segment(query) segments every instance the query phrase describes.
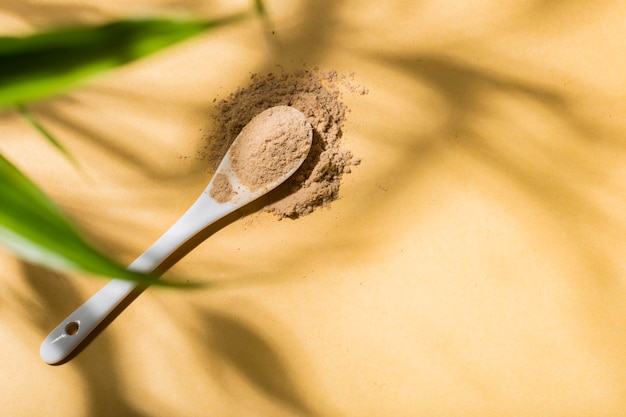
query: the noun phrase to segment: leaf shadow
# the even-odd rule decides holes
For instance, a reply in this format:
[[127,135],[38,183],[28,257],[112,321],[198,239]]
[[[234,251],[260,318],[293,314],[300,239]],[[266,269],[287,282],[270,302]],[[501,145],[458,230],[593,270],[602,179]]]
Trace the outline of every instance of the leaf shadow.
[[218,311],[202,310],[197,313],[205,325],[199,336],[212,354],[216,356],[219,363],[208,371],[213,373],[215,378],[222,382],[223,387],[228,390],[228,384],[224,379],[224,369],[229,368],[234,370],[255,388],[263,393],[267,399],[293,411],[299,416],[312,416],[316,414],[311,406],[300,392],[281,356],[280,350],[273,346],[261,333],[234,316]]
[[[50,120],[68,127],[85,139],[87,139],[98,148],[100,152],[113,155],[115,157],[128,163],[129,166],[135,167],[148,175],[159,178],[168,178],[167,174],[156,168],[150,159],[146,155],[130,151],[120,144],[115,144],[106,138],[106,134],[103,127],[88,121],[83,121],[71,113],[64,112],[59,107],[53,106],[41,106],[41,108],[37,108],[36,112],[43,121]],[[71,103],[74,105],[81,105],[80,100],[71,96],[64,96],[56,99],[59,103]]]
[[68,4],[62,5],[30,0],[14,1],[4,2],[0,7],[2,13],[11,15],[37,27],[48,27],[52,25],[67,25],[67,22],[88,21],[95,19],[101,19],[107,16],[99,7],[87,3],[81,4]]
[[[407,170],[418,170],[428,160],[453,160],[461,155],[488,169],[511,184],[511,190],[520,191],[545,212],[555,217],[555,229],[567,230],[577,236],[570,247],[590,269],[602,272],[597,278],[607,284],[618,279],[620,268],[605,248],[593,248],[594,235],[600,232],[609,235],[617,235],[626,231],[617,217],[606,210],[601,201],[581,185],[591,187],[602,186],[604,179],[603,160],[592,155],[625,151],[624,143],[607,133],[602,125],[586,115],[566,92],[506,73],[475,66],[462,60],[441,54],[390,54],[370,51],[363,54],[364,59],[376,58],[382,64],[398,69],[417,82],[433,88],[444,100],[445,106],[442,111],[446,116],[439,129],[427,137],[419,133],[419,126],[414,126],[415,132],[403,132],[414,139],[395,144],[407,150],[399,163]],[[491,100],[495,95],[526,104],[529,111],[541,114],[545,121],[558,123],[567,136],[563,138],[552,138],[537,125],[526,125],[506,108],[506,104],[496,104]],[[495,133],[483,131],[480,122],[487,119],[502,121],[508,128]],[[520,213],[521,208],[514,206],[502,199],[502,204],[508,205],[511,213]],[[540,158],[532,159],[523,151],[531,151]],[[520,153],[510,153],[510,147],[519,147]],[[411,97],[417,107],[421,97]],[[560,145],[552,145],[552,139],[557,139]],[[488,189],[490,185],[486,181],[480,184]],[[380,177],[389,176],[389,172],[382,172]],[[391,132],[398,129],[387,125]]]

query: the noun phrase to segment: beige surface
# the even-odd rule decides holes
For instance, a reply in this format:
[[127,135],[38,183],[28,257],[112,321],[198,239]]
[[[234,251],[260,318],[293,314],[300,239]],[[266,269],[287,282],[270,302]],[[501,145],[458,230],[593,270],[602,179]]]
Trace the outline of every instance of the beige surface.
[[[98,279],[53,274],[0,253],[0,333],[4,337],[0,359],[0,408],[5,416],[565,416],[626,416],[626,197],[626,56],[625,1],[267,1],[277,32],[273,36],[257,22],[247,22],[203,36],[121,70],[81,90],[37,107],[35,112],[78,158],[85,172],[77,170],[14,115],[0,115],[0,150],[42,186],[82,227],[91,240],[125,263],[133,260],[180,215],[209,181],[195,154],[202,147],[213,100],[246,83],[250,73],[271,70],[277,64],[299,69],[303,63],[356,74],[356,80],[370,88],[369,96],[345,96],[351,110],[345,130],[345,142],[364,162],[345,178],[341,199],[330,208],[296,221],[276,221],[269,215],[253,214],[222,229],[176,265],[172,273],[222,283],[214,289],[186,292],[152,289],[142,295],[96,341],[71,362],[55,368],[44,364],[38,356],[39,344],[51,328],[103,284]],[[145,1],[131,7],[122,2],[14,1],[0,4],[0,29],[11,34],[51,22],[100,19],[146,10],[185,10],[185,2]],[[248,3],[187,2],[195,12],[219,15]]]

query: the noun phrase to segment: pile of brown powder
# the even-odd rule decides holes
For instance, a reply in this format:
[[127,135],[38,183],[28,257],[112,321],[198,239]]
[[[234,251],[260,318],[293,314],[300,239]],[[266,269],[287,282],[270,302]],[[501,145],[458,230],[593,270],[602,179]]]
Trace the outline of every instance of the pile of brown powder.
[[293,176],[271,193],[271,198],[264,210],[275,214],[280,218],[295,218],[312,213],[317,207],[325,207],[338,198],[342,174],[350,172],[350,167],[359,164],[360,160],[352,155],[350,151],[343,148],[340,143],[343,125],[346,119],[346,105],[340,100],[342,91],[352,91],[361,94],[368,93],[363,87],[354,86],[351,81],[352,77],[340,74],[335,71],[320,71],[315,69],[290,73],[270,73],[264,76],[253,74],[249,85],[239,89],[226,98],[217,102],[217,113],[214,117],[213,131],[208,138],[208,144],[201,157],[208,159],[210,169],[214,172],[233,141],[244,127],[254,116],[271,107],[278,106],[291,106],[301,111],[307,118],[313,128],[313,143],[307,159]]

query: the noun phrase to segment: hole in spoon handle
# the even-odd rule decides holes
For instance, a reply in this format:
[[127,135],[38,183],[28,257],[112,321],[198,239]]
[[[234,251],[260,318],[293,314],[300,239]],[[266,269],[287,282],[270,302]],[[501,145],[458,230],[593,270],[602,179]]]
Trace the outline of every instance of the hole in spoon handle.
[[40,349],[40,354],[43,360],[50,364],[59,363],[69,356],[85,339],[113,310],[136,286],[133,282],[122,280],[112,280],[58,325],[46,338],[42,343]]
[[65,327],[65,332],[68,336],[72,336],[78,333],[78,332],[80,328],[80,320],[76,320],[68,323]]

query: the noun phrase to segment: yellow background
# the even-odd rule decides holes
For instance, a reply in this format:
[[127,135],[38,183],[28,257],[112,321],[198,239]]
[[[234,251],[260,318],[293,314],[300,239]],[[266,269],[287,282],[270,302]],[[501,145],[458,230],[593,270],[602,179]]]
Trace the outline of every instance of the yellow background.
[[[0,114],[0,151],[39,184],[80,226],[90,240],[123,263],[130,263],[182,214],[210,180],[197,154],[207,139],[214,101],[247,84],[251,73],[306,65],[350,73],[371,91],[367,96],[345,95],[350,111],[343,143],[364,161],[344,180],[340,198],[331,207],[295,221],[277,221],[270,215],[255,213],[224,227],[173,267],[170,274],[217,282],[215,287],[188,292],[150,288],[73,361],[53,368],[39,359],[39,343],[55,325],[104,284],[97,278],[53,273],[24,263],[0,251],[0,408],[5,416],[547,416],[626,416],[626,122],[626,2],[619,0],[288,1],[266,1],[273,28],[253,19],[219,29],[116,71],[78,90],[34,107],[33,111],[79,161],[79,171],[15,114]],[[129,15],[190,12],[217,17],[249,7],[249,1],[4,1],[0,5],[0,31],[9,35],[61,23],[96,22]]]

